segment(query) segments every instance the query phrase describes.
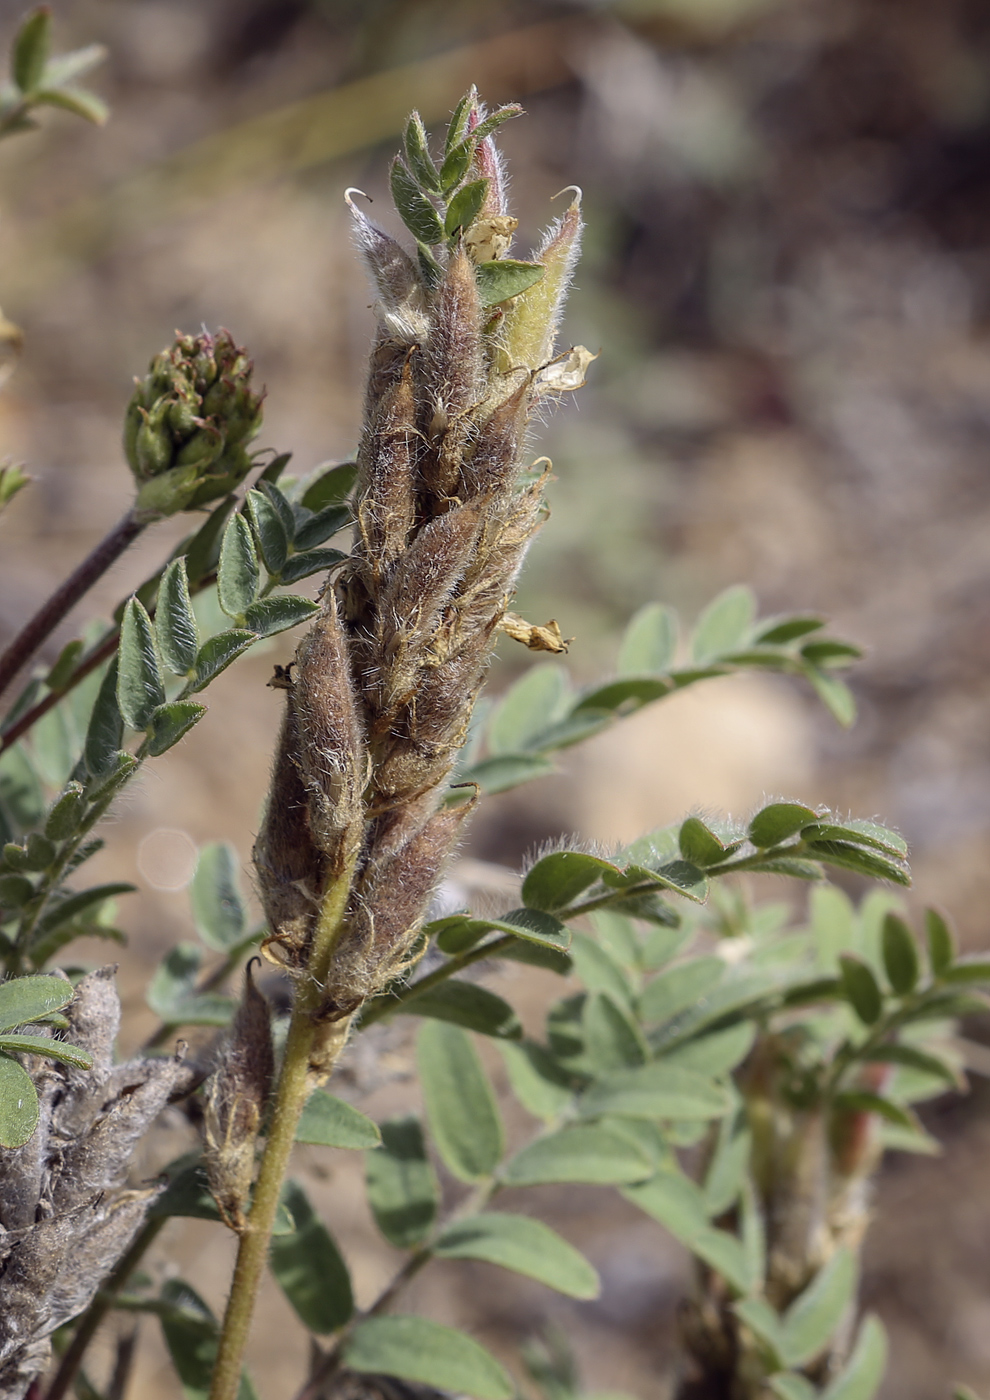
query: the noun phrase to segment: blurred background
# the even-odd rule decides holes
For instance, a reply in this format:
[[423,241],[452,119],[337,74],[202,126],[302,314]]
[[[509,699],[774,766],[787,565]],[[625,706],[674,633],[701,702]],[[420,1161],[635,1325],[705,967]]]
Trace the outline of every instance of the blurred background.
[[[0,303],[26,334],[20,365],[0,401],[0,453],[24,462],[36,480],[6,513],[0,533],[0,640],[124,512],[132,494],[118,439],[131,379],[178,329],[225,326],[251,351],[268,394],[262,444],[293,453],[296,473],[354,452],[372,298],[351,249],[341,191],[358,185],[386,225],[386,164],[411,105],[439,125],[471,80],[490,103],[521,99],[529,115],[504,129],[523,248],[557,210],[550,197],[572,181],[582,185],[589,232],[563,337],[602,350],[586,389],[547,421],[537,449],[553,458],[552,519],[535,548],[516,607],[532,620],[559,619],[579,680],[611,665],[620,627],[640,604],[662,598],[690,617],[727,583],[751,581],[764,611],[821,610],[869,653],[852,677],[861,719],[845,733],[791,682],[725,677],[680,695],[571,754],[561,777],[490,802],[465,851],[464,881],[497,886],[537,842],[565,831],[614,843],[698,809],[743,815],[766,794],[798,797],[897,825],[912,843],[916,902],[950,907],[970,949],[990,946],[990,470],[990,5],[981,0],[406,0],[62,0],[54,6],[59,49],[100,40],[110,57],[92,82],[113,107],[104,131],[49,112],[40,131],[0,147]],[[885,1400],[935,1400],[956,1380],[990,1388],[990,1095],[977,1080],[967,1100],[929,1104],[925,1122],[947,1144],[943,1159],[890,1158],[879,1183],[863,1293],[894,1334]],[[199,843],[229,838],[248,864],[280,702],[264,681],[295,643],[282,636],[224,675],[210,691],[211,713],[182,746],[155,765],[118,816],[100,874],[142,883],[119,913],[133,940],[122,965],[132,1045],[154,1024],[140,993],[148,968],[189,929],[186,886]],[[424,1276],[414,1306],[470,1328],[515,1366],[519,1345],[551,1319],[570,1332],[588,1386],[659,1400],[669,1392],[674,1312],[687,1264],[662,1231],[604,1190],[540,1191],[519,1198],[587,1250],[606,1281],[599,1302],[573,1305],[484,1266],[446,1266]],[[395,1261],[373,1239],[354,1166],[306,1149],[312,1192],[355,1263],[359,1301],[373,1295]],[[286,1396],[302,1370],[301,1332],[277,1296],[267,1299],[252,1362],[266,1395]],[[170,1250],[196,1286],[219,1301],[230,1258],[219,1228],[173,1221]],[[151,570],[183,528],[173,521],[148,534],[95,593],[105,612]],[[410,1098],[407,1084],[357,1064],[351,1076],[374,1112],[398,1111]],[[178,1395],[152,1330],[134,1394]],[[527,664],[521,648],[503,643],[491,683],[497,693]],[[0,0],[4,48],[23,7]],[[525,984],[535,1016],[546,990]]]

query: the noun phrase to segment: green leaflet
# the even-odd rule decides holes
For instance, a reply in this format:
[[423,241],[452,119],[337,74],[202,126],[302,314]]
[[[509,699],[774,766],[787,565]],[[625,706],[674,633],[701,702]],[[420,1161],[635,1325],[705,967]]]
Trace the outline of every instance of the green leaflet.
[[437,1323],[413,1316],[392,1315],[372,1318],[359,1324],[346,1344],[344,1358],[346,1365],[354,1370],[395,1376],[442,1390],[469,1395],[479,1400],[509,1400],[515,1392],[510,1377],[493,1357],[469,1336]]
[[143,731],[147,728],[156,709],[165,702],[165,691],[157,654],[151,621],[143,604],[133,596],[126,605],[122,624],[118,654],[117,700],[123,720],[134,730]]
[[304,1108],[295,1136],[295,1141],[353,1150],[373,1148],[382,1143],[382,1135],[376,1123],[350,1104],[318,1088],[310,1096]]
[[378,1226],[387,1240],[399,1248],[413,1248],[425,1239],[435,1219],[439,1204],[439,1187],[427,1154],[422,1128],[417,1118],[410,1116],[381,1123],[381,1145],[368,1153],[366,1160],[366,1178],[368,1198]]
[[31,1137],[38,1123],[39,1109],[36,1091],[29,1075],[18,1062],[6,1054],[0,1053],[0,1147],[11,1149],[24,1145]]
[[488,1212],[450,1224],[442,1231],[434,1250],[437,1257],[468,1258],[486,1261],[535,1279],[569,1296],[587,1300],[598,1296],[600,1285],[596,1271],[578,1251],[542,1222],[527,1217],[499,1212]]
[[270,1248],[270,1265],[273,1273],[303,1324],[309,1330],[319,1335],[329,1334],[347,1322],[353,1311],[353,1295],[347,1267],[327,1229],[319,1219],[300,1185],[290,1178],[283,1188],[282,1199],[295,1224],[293,1232],[273,1237]]
[[190,887],[190,899],[197,932],[208,948],[224,953],[242,941],[247,931],[247,910],[240,887],[239,875],[240,861],[232,845],[228,843],[213,843],[202,848]]
[[426,1110],[431,1132],[444,1163],[455,1176],[464,1181],[480,1180],[490,1175],[500,1161],[504,1148],[503,1129],[494,1094],[471,1038],[459,1026],[429,1020],[420,1030],[417,1040],[417,1057]]

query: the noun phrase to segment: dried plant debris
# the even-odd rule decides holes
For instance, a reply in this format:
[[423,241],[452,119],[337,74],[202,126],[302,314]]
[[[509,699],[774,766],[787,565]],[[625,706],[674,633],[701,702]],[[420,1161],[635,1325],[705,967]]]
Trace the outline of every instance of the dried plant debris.
[[53,1064],[36,1055],[25,1060],[39,1096],[40,1116],[36,1131],[21,1148],[0,1154],[0,1400],[20,1400],[31,1381],[49,1362],[51,1332],[87,1307],[98,1287],[124,1253],[143,1221],[148,1204],[163,1187],[126,1185],[127,1168],[140,1141],[166,1104],[192,1091],[201,1076],[195,1066],[177,1058],[139,1059],[115,1066],[112,1054],[121,1015],[112,966],[84,976],[66,1013],[71,1039],[92,1055],[92,1069]]

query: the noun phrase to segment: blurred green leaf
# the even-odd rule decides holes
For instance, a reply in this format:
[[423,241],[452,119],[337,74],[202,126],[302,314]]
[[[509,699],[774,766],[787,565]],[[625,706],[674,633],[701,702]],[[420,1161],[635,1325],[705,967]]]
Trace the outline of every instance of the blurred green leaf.
[[867,964],[850,954],[842,954],[839,960],[841,981],[847,999],[861,1021],[867,1025],[873,1025],[881,1017],[883,1006],[882,995],[874,974]]
[[641,1033],[621,1004],[604,992],[593,992],[586,998],[583,1010],[582,1024],[586,1061],[598,1074],[644,1064],[648,1058],[648,1049]]
[[554,762],[540,754],[500,754],[483,760],[459,775],[459,782],[468,785],[476,783],[482,792],[491,795],[509,790],[538,778],[554,774],[557,770]]
[[756,614],[756,600],[750,587],[740,585],[729,588],[715,598],[704,610],[698,620],[691,639],[691,656],[696,663],[704,665],[736,649],[749,638]]
[[485,1035],[514,1040],[522,1037],[522,1027],[514,1008],[502,998],[489,990],[474,983],[448,979],[415,996],[405,997],[400,1008],[405,1013],[444,1021]]
[[857,1280],[856,1261],[848,1248],[840,1247],[789,1307],[782,1320],[781,1352],[784,1363],[792,1367],[804,1365],[814,1359],[826,1346],[841,1322],[854,1296]]
[[532,667],[508,690],[498,703],[486,727],[486,740],[492,755],[514,755],[528,749],[550,725],[564,714],[570,691],[570,684],[567,670],[558,663],[546,662]]
[[311,1332],[321,1335],[329,1334],[345,1324],[353,1312],[354,1304],[350,1278],[346,1265],[328,1230],[316,1214],[300,1184],[290,1178],[283,1188],[282,1197],[295,1225],[293,1233],[273,1237],[269,1257],[272,1272],[302,1323]]
[[710,955],[681,964],[661,974],[645,985],[639,1000],[639,1014],[645,1023],[654,1024],[669,1020],[687,1008],[696,1004],[716,986],[726,974],[727,966],[723,959]]
[[401,1249],[412,1249],[426,1238],[434,1222],[439,1204],[439,1187],[427,1154],[421,1125],[414,1116],[385,1121],[380,1126],[382,1143],[365,1157],[368,1199],[380,1231],[389,1242]]
[[891,912],[884,917],[882,929],[882,948],[884,967],[892,989],[899,995],[904,995],[914,990],[920,974],[920,967],[917,949],[913,934],[903,919]]
[[12,75],[17,86],[24,94],[32,94],[41,83],[49,57],[51,38],[51,12],[48,6],[41,6],[32,12],[21,24],[15,37],[12,56]]
[[532,1278],[566,1295],[581,1299],[590,1299],[598,1296],[600,1285],[597,1273],[584,1257],[558,1234],[540,1221],[523,1216],[499,1212],[486,1212],[450,1224],[440,1233],[434,1252],[438,1257],[476,1259],[491,1263]]
[[593,1117],[605,1113],[622,1116],[677,1120],[718,1118],[727,1111],[729,1104],[727,1094],[706,1075],[662,1062],[615,1072],[595,1081],[581,1096],[578,1106],[582,1117]]
[[828,1385],[821,1396],[821,1400],[873,1400],[882,1381],[887,1359],[887,1340],[885,1331],[880,1321],[870,1313],[861,1325],[854,1349],[849,1361],[839,1376]]
[[567,1127],[535,1140],[511,1158],[500,1176],[507,1186],[517,1186],[558,1183],[581,1183],[605,1185],[633,1183],[650,1176],[655,1168],[652,1159],[635,1141],[602,1125],[579,1125]]
[[470,1337],[434,1322],[414,1316],[392,1315],[368,1318],[357,1326],[345,1345],[344,1362],[351,1370],[394,1376],[441,1390],[474,1397],[478,1400],[511,1400],[514,1390],[510,1377],[493,1357]]
[[247,910],[239,882],[240,860],[233,846],[228,843],[212,843],[200,849],[196,870],[190,885],[190,901],[198,934],[206,946],[218,952],[226,952],[243,940],[247,927]]
[[425,1105],[431,1132],[444,1163],[455,1177],[464,1181],[480,1180],[492,1174],[504,1151],[504,1134],[494,1094],[471,1038],[460,1027],[431,1020],[420,1029],[417,1039],[417,1057]]
[[571,1104],[573,1093],[569,1078],[553,1058],[542,1046],[530,1041],[519,1043],[503,1042],[500,1047],[513,1092],[525,1109],[534,1116],[549,1122],[558,1118]]
[[664,675],[673,663],[677,640],[677,619],[672,610],[658,603],[646,605],[634,615],[623,636],[617,664],[617,674],[621,677]]
[[933,975],[940,979],[951,966],[955,957],[955,942],[950,926],[941,913],[929,907],[925,912],[925,922],[928,946],[929,959]]

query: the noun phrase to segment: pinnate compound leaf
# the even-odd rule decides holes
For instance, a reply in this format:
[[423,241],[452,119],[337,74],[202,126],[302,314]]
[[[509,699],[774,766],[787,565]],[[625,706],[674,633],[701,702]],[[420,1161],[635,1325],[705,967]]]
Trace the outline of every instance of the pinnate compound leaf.
[[502,998],[489,990],[474,983],[448,979],[418,995],[404,998],[400,1009],[405,1013],[443,1021],[489,1036],[513,1040],[520,1039],[522,1035],[522,1026],[513,1007]]
[[39,1117],[39,1106],[36,1092],[30,1077],[20,1064],[8,1055],[0,1053],[0,1147],[11,1149],[21,1147],[29,1140],[36,1128]]
[[765,619],[757,628],[755,638],[756,642],[776,645],[782,645],[823,628],[826,624],[825,619],[813,616],[800,616],[796,615],[775,619]]
[[246,609],[244,616],[245,626],[259,636],[273,636],[312,618],[320,609],[319,604],[312,600],[298,595],[280,595],[259,600]]
[[136,731],[144,731],[149,725],[153,712],[165,702],[165,692],[150,619],[143,605],[135,595],[129,599],[123,615],[118,656],[117,698],[120,713],[127,724]]
[[840,1247],[807,1287],[790,1306],[782,1319],[781,1352],[784,1363],[792,1367],[806,1364],[822,1351],[840,1323],[854,1295],[858,1273],[853,1256],[847,1248]]
[[310,1095],[304,1108],[296,1131],[295,1140],[299,1142],[355,1150],[377,1148],[382,1142],[382,1134],[375,1122],[350,1104],[319,1088]]
[[175,700],[157,707],[149,719],[147,751],[150,757],[160,756],[176,745],[199,721],[206,714],[206,706],[189,700]]
[[290,1178],[283,1190],[283,1200],[295,1224],[293,1233],[273,1237],[270,1248],[270,1264],[273,1273],[299,1318],[308,1330],[319,1335],[327,1335],[345,1324],[352,1314],[354,1305],[350,1277],[346,1265],[329,1232],[314,1211],[302,1187]]
[[608,993],[617,1003],[628,1009],[632,1006],[633,990],[626,971],[600,942],[585,933],[576,930],[572,935],[571,954],[575,972],[585,987],[592,991]]
[[344,1362],[352,1370],[388,1375],[430,1386],[438,1390],[471,1396],[478,1400],[510,1400],[515,1391],[511,1379],[495,1358],[470,1337],[438,1323],[410,1315],[392,1315],[369,1318],[358,1325],[345,1346]]
[[417,1057],[426,1110],[431,1132],[444,1163],[454,1176],[463,1181],[477,1181],[489,1176],[498,1164],[504,1150],[504,1134],[495,1096],[476,1049],[468,1034],[458,1026],[430,1020],[420,1030],[417,1041]]
[[949,1085],[958,1089],[964,1086],[959,1073],[954,1067],[937,1056],[914,1045],[903,1043],[895,1043],[876,1046],[862,1055],[863,1060],[870,1063],[885,1063],[904,1066],[941,1079]]
[[722,1116],[730,1107],[727,1093],[705,1075],[660,1061],[613,1073],[595,1081],[582,1095],[579,1104],[581,1115],[586,1118],[606,1114],[637,1118],[679,1120],[711,1119]]
[[673,1050],[663,1055],[665,1063],[684,1067],[709,1076],[720,1077],[737,1067],[751,1050],[756,1033],[756,1026],[742,1019],[735,1025],[681,1043]]
[[526,907],[553,913],[566,908],[586,889],[599,880],[605,871],[617,873],[618,867],[606,860],[577,851],[555,851],[536,862],[527,874],[522,887],[522,896]]
[[543,278],[545,270],[541,265],[507,258],[479,263],[476,268],[476,275],[481,302],[484,308],[496,305],[512,298],[525,291]]
[[328,505],[304,519],[297,526],[295,537],[295,547],[297,551],[309,551],[322,544],[351,522],[353,518],[350,509],[346,506],[336,503]]
[[857,819],[853,819],[841,824],[821,822],[802,830],[802,837],[807,840],[843,840],[874,849],[900,860],[906,859],[908,855],[908,844],[900,834],[876,823]]
[[620,677],[660,675],[666,674],[673,662],[677,640],[677,619],[672,610],[660,604],[647,604],[632,618],[623,637],[617,665],[617,673]]
[[239,656],[257,641],[257,633],[243,629],[232,629],[220,633],[208,639],[199,650],[196,661],[195,678],[191,688],[193,694],[204,689]]
[[214,951],[225,952],[243,941],[247,927],[247,911],[239,881],[240,862],[234,847],[228,843],[213,843],[201,849],[193,878],[190,885],[190,899],[197,932],[204,943]]
[[959,958],[951,968],[947,969],[943,975],[943,980],[950,984],[981,983],[990,982],[990,960],[978,957]]
[[882,929],[882,951],[885,971],[893,991],[901,996],[912,991],[918,982],[920,967],[917,948],[912,932],[903,919],[891,912],[884,917]]
[[818,814],[806,806],[795,803],[782,802],[768,805],[759,811],[749,822],[748,837],[757,848],[766,849],[773,847],[795,835],[803,828],[818,822]]
[[903,1128],[918,1134],[920,1130],[918,1119],[910,1110],[886,1097],[863,1089],[853,1089],[836,1094],[833,1100],[836,1110],[854,1113],[872,1113],[897,1127]]
[[648,1180],[625,1188],[622,1193],[630,1202],[663,1225],[676,1238],[689,1247],[697,1236],[708,1227],[708,1215],[704,1196],[700,1188],[676,1166],[663,1167]]
[[749,638],[756,612],[756,601],[751,589],[745,586],[734,586],[723,592],[709,604],[698,619],[691,641],[692,660],[703,666],[739,648]]
[[706,1172],[703,1188],[706,1213],[711,1217],[720,1215],[731,1206],[738,1196],[746,1175],[752,1147],[752,1135],[746,1127],[739,1131],[730,1116],[722,1120],[717,1147]]
[[398,1248],[413,1248],[426,1238],[435,1220],[439,1204],[439,1187],[427,1153],[421,1123],[413,1116],[389,1120],[381,1124],[381,1145],[368,1153],[366,1160],[366,1179],[368,1198],[379,1229],[387,1240]]
[[672,689],[671,682],[663,678],[641,677],[628,677],[609,682],[584,693],[574,708],[574,714],[579,715],[586,711],[595,715],[622,710],[630,712],[667,695]]
[[861,960],[849,954],[843,954],[839,957],[841,982],[846,998],[861,1021],[866,1025],[873,1025],[881,1016],[883,1004],[882,995],[875,976],[869,966]]
[[424,124],[418,112],[414,112],[409,119],[404,134],[404,147],[407,160],[412,173],[419,185],[438,195],[441,191],[439,173],[430,153]]
[[866,1317],[861,1325],[852,1356],[840,1375],[822,1392],[821,1400],[872,1400],[879,1389],[885,1370],[888,1350],[886,1332],[879,1320],[872,1314]]
[[502,1174],[502,1181],[509,1186],[517,1186],[558,1183],[582,1183],[604,1185],[620,1185],[641,1181],[653,1174],[654,1161],[644,1148],[631,1138],[603,1125],[579,1125],[567,1127],[536,1140],[525,1147],[509,1161]]
[[74,994],[73,986],[64,978],[42,975],[11,978],[0,983],[0,1032],[46,1018],[68,1005]]
[[192,608],[184,557],[172,561],[166,568],[159,585],[155,617],[155,630],[159,653],[167,668],[177,676],[186,676],[194,666],[199,644],[198,629]]
[[600,1283],[596,1271],[578,1251],[553,1230],[541,1222],[524,1216],[499,1212],[487,1212],[451,1224],[442,1231],[434,1251],[439,1257],[476,1259],[495,1264],[534,1279],[568,1296],[583,1299],[598,1297]]
[[233,619],[239,619],[257,597],[259,582],[259,563],[250,527],[243,515],[238,513],[231,518],[224,532],[217,574],[218,596],[222,610]]

